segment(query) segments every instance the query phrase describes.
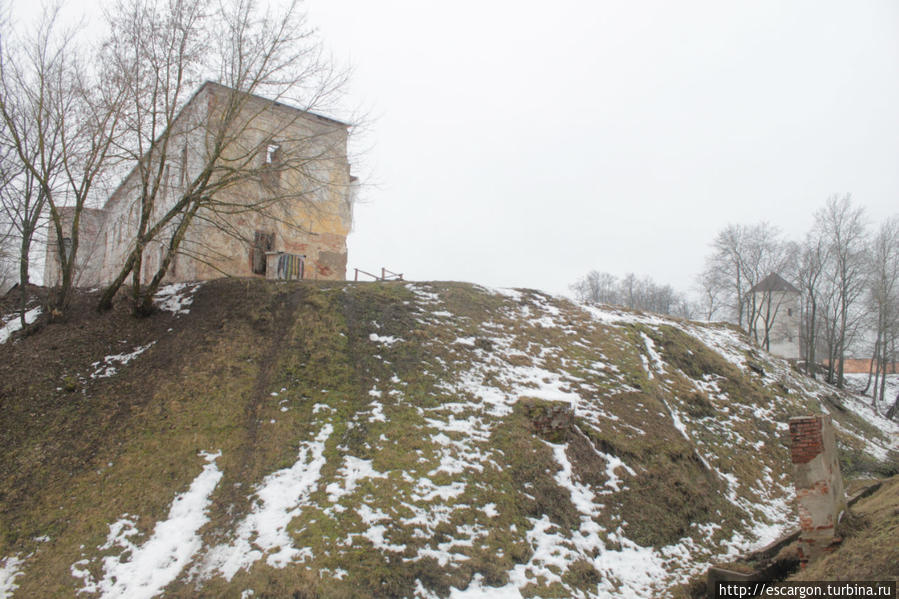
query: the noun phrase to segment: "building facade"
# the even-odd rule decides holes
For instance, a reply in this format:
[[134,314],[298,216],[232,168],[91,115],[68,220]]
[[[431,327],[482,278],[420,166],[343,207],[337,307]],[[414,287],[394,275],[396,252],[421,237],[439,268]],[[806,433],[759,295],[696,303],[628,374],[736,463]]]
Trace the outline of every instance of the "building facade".
[[[242,94],[208,81],[195,93],[175,119],[166,141],[167,159],[146,158],[132,169],[101,209],[82,212],[75,283],[82,287],[100,286],[113,281],[135,246],[141,214],[141,187],[147,181],[146,170],[159,167],[159,187],[149,222],[159,222],[208,175],[216,192],[198,209],[167,271],[164,282],[197,281],[229,276],[243,277],[345,280],[347,256],[346,238],[350,231],[356,184],[350,172],[347,150],[348,125],[258,96]],[[140,278],[147,283],[159,269],[180,216],[176,216],[144,247]],[[59,282],[59,268],[55,244],[48,244],[44,283],[51,286]],[[237,102],[240,107],[237,117],[222,118]]]

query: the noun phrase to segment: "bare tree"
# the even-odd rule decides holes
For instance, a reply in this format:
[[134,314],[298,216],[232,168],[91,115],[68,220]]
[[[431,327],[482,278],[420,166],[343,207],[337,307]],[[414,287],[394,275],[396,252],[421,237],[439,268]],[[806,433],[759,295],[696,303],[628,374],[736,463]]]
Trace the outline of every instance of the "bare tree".
[[692,307],[685,297],[678,293],[669,285],[659,285],[649,277],[639,277],[633,273],[628,273],[620,280],[609,273],[592,271],[569,287],[580,301],[626,306],[625,307],[688,318],[692,316]]
[[725,302],[731,310],[738,325],[742,328],[746,314],[745,303],[748,290],[744,256],[747,235],[745,226],[731,224],[717,234],[712,244],[713,252],[707,259],[703,277],[707,283],[718,285],[717,294],[723,297]]
[[895,362],[894,352],[899,331],[899,216],[895,216],[882,223],[872,243],[870,256],[871,264],[868,305],[874,316],[875,340],[872,355],[873,378],[874,384],[872,405],[876,408],[878,401],[883,402],[885,398],[886,377],[889,365]]
[[11,184],[4,196],[4,210],[16,228],[20,243],[19,260],[23,299],[28,278],[30,248],[43,219],[47,217],[60,269],[60,278],[55,293],[48,298],[52,315],[59,316],[65,311],[74,282],[80,236],[80,217],[93,195],[95,186],[108,164],[109,153],[119,116],[115,92],[104,80],[93,79],[71,32],[59,29],[57,8],[44,11],[34,30],[16,38],[4,33],[0,50],[0,114],[4,147],[8,148],[13,176]]
[[593,270],[570,286],[571,290],[580,301],[605,304],[618,304],[617,287],[617,281],[616,277],[608,273]]
[[852,205],[851,195],[831,196],[824,206],[816,215],[816,224],[828,246],[829,265],[824,271],[829,275],[834,291],[829,313],[829,338],[831,342],[830,369],[832,373],[831,380],[842,389],[844,382],[843,371],[846,351],[858,329],[860,318],[857,308],[865,288],[866,276],[866,229],[863,209]]
[[[273,12],[250,0],[217,3],[176,0],[161,4],[150,0],[126,0],[116,5],[110,16],[111,37],[107,44],[108,60],[126,94],[124,150],[137,165],[125,185],[132,185],[136,215],[132,245],[122,258],[122,267],[102,295],[100,309],[109,308],[115,294],[130,274],[135,312],[146,313],[152,309],[152,298],[179,252],[189,252],[198,259],[215,249],[186,243],[189,228],[199,222],[238,237],[241,233],[231,224],[233,216],[252,212],[285,222],[291,216],[282,208],[295,200],[308,202],[330,184],[320,167],[335,154],[335,142],[319,129],[303,125],[301,112],[277,112],[284,103],[306,111],[327,108],[345,86],[345,73],[335,71],[323,55],[312,31],[307,26],[296,1]],[[223,85],[204,88],[210,100],[204,107],[194,106],[187,94],[205,77]],[[162,253],[153,272],[145,274],[146,251],[151,245]],[[303,177],[304,185],[281,185],[283,179]],[[274,114],[280,115],[281,122],[271,123]]]
[[819,341],[817,334],[820,327],[819,316],[819,310],[822,303],[822,291],[820,285],[828,259],[827,245],[817,230],[813,229],[807,235],[799,249],[798,254],[797,282],[800,293],[802,319],[800,333],[800,344],[801,358],[805,365],[805,372],[814,379],[816,375],[817,354],[816,352]]
[[757,343],[764,344],[777,311],[777,306],[771,306],[771,296],[751,292],[763,279],[773,273],[784,273],[790,266],[791,246],[784,241],[779,230],[766,221],[753,225],[729,225],[719,232],[712,244],[713,252],[706,258],[706,266],[700,278],[706,297],[714,299],[714,308],[722,304],[731,308],[734,321],[742,328],[747,330]]
[[713,321],[720,310],[724,308],[728,285],[722,273],[716,269],[707,267],[696,277],[696,287],[700,294],[700,304],[704,320],[709,321]]
[[64,76],[64,45],[54,34],[58,10],[45,10],[37,25],[35,32],[12,37],[8,21],[3,22],[4,29],[0,35],[0,115],[2,122],[3,185],[0,189],[0,200],[4,214],[18,242],[18,277],[20,288],[20,322],[25,326],[25,307],[29,277],[31,248],[43,220],[48,197],[56,190],[61,164],[59,156],[60,125],[53,112],[53,105],[59,101],[57,93],[59,83]]

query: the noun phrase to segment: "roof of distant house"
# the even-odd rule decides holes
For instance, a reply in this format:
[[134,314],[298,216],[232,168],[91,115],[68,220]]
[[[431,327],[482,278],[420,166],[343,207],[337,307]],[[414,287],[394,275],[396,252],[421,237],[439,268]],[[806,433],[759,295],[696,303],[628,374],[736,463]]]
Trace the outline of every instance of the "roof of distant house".
[[750,289],[750,293],[765,292],[778,291],[799,293],[799,290],[779,275],[775,273],[772,273]]

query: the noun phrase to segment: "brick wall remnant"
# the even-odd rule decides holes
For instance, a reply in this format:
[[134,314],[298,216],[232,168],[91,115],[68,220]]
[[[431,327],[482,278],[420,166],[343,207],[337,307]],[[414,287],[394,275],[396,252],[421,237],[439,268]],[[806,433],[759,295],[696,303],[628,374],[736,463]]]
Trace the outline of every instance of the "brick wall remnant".
[[816,415],[789,419],[794,480],[800,525],[799,548],[800,562],[803,566],[823,553],[832,549],[839,541],[835,536],[835,526],[846,505],[845,495],[838,461],[838,457],[832,421],[830,415]]
[[528,397],[522,397],[518,402],[525,415],[531,422],[534,432],[539,436],[553,443],[561,443],[567,441],[569,433],[574,422],[574,408],[571,403],[562,401],[551,401]]

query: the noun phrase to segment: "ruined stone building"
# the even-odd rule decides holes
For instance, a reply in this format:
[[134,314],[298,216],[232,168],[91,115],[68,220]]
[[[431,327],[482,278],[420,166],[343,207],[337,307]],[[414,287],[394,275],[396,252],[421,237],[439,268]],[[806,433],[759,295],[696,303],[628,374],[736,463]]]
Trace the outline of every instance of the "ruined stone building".
[[[801,322],[800,291],[776,273],[771,273],[749,291],[758,308],[758,318],[750,326],[753,337],[758,339],[760,344],[774,354],[787,359],[798,359],[800,355],[800,336]],[[764,341],[767,329],[767,343]]]
[[[243,95],[241,108],[228,149],[215,176],[227,176],[229,167],[240,168],[246,176],[216,192],[214,206],[200,208],[191,224],[163,282],[198,281],[228,276],[295,279],[345,279],[347,256],[346,239],[351,227],[355,180],[351,175],[347,152],[347,124],[256,96]],[[81,216],[76,282],[79,287],[100,286],[112,281],[134,247],[140,214],[140,167],[136,164],[100,209],[85,209]],[[209,81],[197,90],[173,122],[158,199],[153,211],[154,220],[169,212],[208,163],[207,153],[215,140],[215,119],[237,92]],[[145,248],[140,280],[149,282],[161,263],[178,217]],[[44,284],[55,285],[61,276],[54,242],[47,249]],[[63,212],[63,219],[72,219],[70,210]]]

